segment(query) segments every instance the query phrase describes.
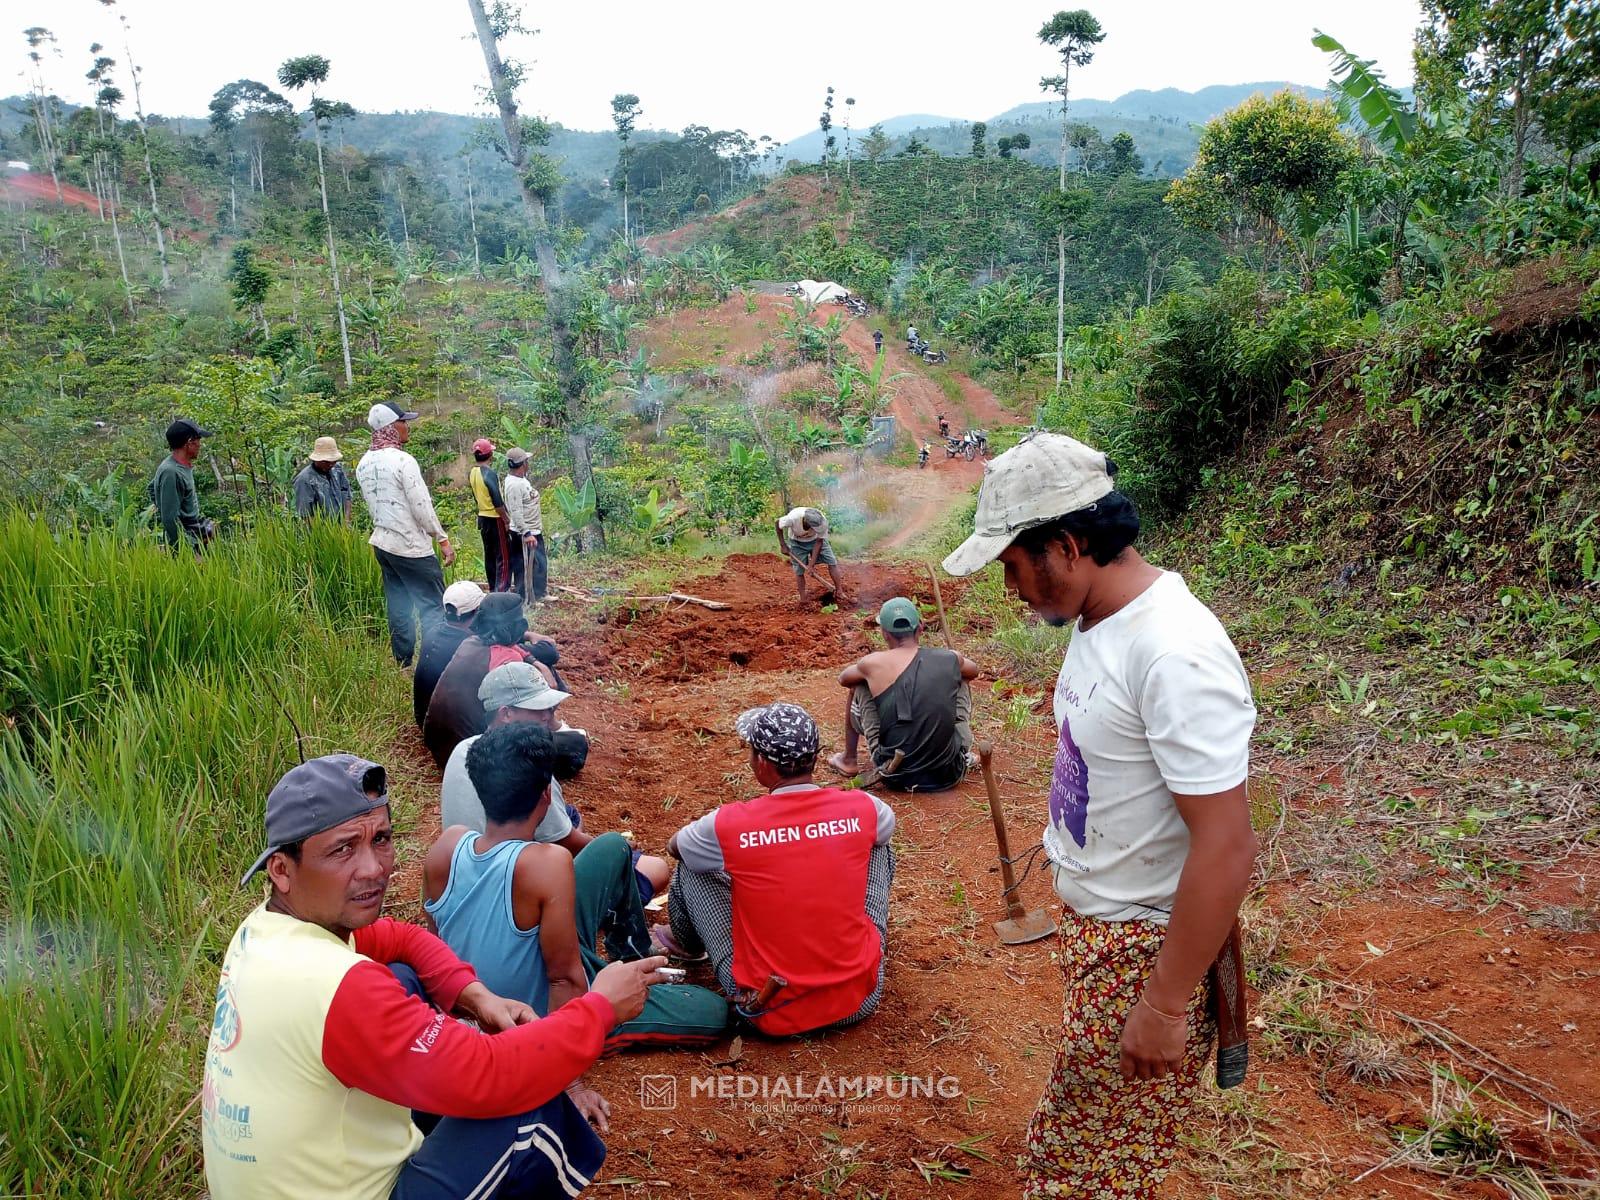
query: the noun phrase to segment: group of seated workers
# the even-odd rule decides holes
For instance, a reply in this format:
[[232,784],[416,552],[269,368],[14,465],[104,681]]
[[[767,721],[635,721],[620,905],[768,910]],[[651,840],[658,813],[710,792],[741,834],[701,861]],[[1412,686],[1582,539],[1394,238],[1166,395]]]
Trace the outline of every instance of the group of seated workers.
[[[621,833],[587,834],[559,787],[583,765],[588,739],[556,718],[568,694],[552,677],[554,663],[519,653],[527,625],[498,612],[500,596],[455,594],[448,623],[461,633],[424,706],[427,724],[446,696],[458,696],[479,660],[474,723],[450,713],[450,728],[476,728],[434,751],[444,761],[443,832],[423,861],[424,927],[380,916],[396,863],[384,768],[347,753],[316,758],[286,772],[266,799],[265,848],[242,882],[265,873],[266,899],[240,923],[224,958],[205,1063],[201,1125],[212,1200],[336,1197],[450,1200],[577,1195],[603,1162],[611,1109],[583,1078],[606,1050],[640,1044],[706,1044],[739,1020],[772,1037],[843,1027],[873,1014],[883,996],[895,816],[882,800],[852,787],[817,786],[820,729],[804,708],[781,702],[745,711],[734,722],[762,796],[721,806],[679,829],[666,848],[676,863],[635,853]],[[910,713],[860,721],[874,757],[903,748],[897,779],[930,765],[949,771],[950,748],[928,747],[927,705],[912,699]],[[884,632],[905,660],[898,671],[879,671],[869,656],[850,670],[853,710],[878,705],[913,668],[912,697],[938,676],[904,629],[886,604]],[[704,966],[705,987],[677,981],[660,973],[670,957]],[[649,926],[644,904],[665,889],[670,924]]]

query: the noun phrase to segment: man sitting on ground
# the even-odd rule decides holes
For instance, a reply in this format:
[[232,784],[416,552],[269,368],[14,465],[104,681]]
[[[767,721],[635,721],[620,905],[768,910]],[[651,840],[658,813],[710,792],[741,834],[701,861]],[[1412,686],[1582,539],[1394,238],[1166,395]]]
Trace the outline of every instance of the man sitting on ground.
[[487,595],[480,605],[472,636],[465,639],[441,674],[432,694],[423,727],[424,741],[441,769],[460,740],[483,731],[486,723],[483,708],[477,697],[480,684],[490,671],[509,662],[534,662],[552,685],[565,690],[559,674],[553,669],[560,655],[552,639],[530,634],[520,595],[502,592]]
[[[954,651],[919,645],[920,613],[911,600],[896,596],[883,604],[877,621],[889,648],[869,654],[841,672],[838,683],[849,690],[846,710],[844,751],[829,758],[829,765],[844,776],[860,776],[869,787],[898,752],[904,756],[893,772],[880,775],[885,786],[904,791],[941,791],[955,786],[965,777],[972,743],[970,681],[980,673],[977,664]],[[861,738],[867,742],[869,769],[864,775],[857,757]]]
[[682,862],[669,888],[670,937],[661,939],[677,957],[709,956],[720,985],[741,1013],[765,1034],[786,1035],[855,1023],[876,1011],[883,992],[889,897],[895,860],[889,844],[895,816],[885,803],[862,791],[818,787],[812,779],[821,736],[811,716],[795,704],[779,703],[745,711],[736,722],[737,733],[750,746],[749,767],[767,794],[756,800],[726,804],[677,831],[668,851]]
[[[268,898],[245,918],[229,944],[218,984],[201,1096],[204,1161],[212,1200],[270,1200],[336,1196],[344,1200],[460,1200],[578,1194],[604,1160],[604,1147],[563,1091],[599,1058],[608,1030],[640,1014],[662,958],[612,964],[596,977],[588,993],[541,1021],[524,1002],[494,994],[436,935],[378,915],[395,866],[384,768],[347,754],[334,754],[293,767],[273,788],[266,805],[266,848],[242,881],[266,870]],[[483,1032],[446,1015],[452,1012],[477,1022]]]
[[480,585],[473,581],[459,581],[446,588],[443,594],[444,621],[425,629],[413,676],[413,700],[415,721],[420,729],[425,723],[429,702],[440,677],[461,644],[473,631],[473,625],[485,594]]
[[[488,820],[482,833],[457,824],[446,828],[424,862],[424,908],[441,936],[496,992],[525,1001],[539,1014],[555,1012],[584,993],[607,961],[594,949],[602,932],[611,960],[633,958],[649,952],[649,930],[634,882],[629,843],[618,833],[601,834],[574,856],[559,846],[536,842],[535,834],[549,807],[555,748],[551,732],[535,723],[498,724],[473,742],[466,764]],[[609,1031],[607,1049],[643,1043],[704,1044],[720,1036],[728,1021],[727,1003],[719,994],[689,984],[652,987],[642,1015]],[[577,1085],[568,1091],[585,1115],[603,1124],[608,1108],[598,1094]]]
[[829,527],[825,515],[819,509],[796,507],[776,521],[776,528],[781,554],[787,555],[796,576],[798,599],[803,604],[807,594],[807,576],[813,572],[819,563],[827,566],[836,600],[844,600],[845,593],[836,558],[828,539]]
[[[561,784],[581,771],[589,750],[586,732],[568,728],[557,716],[557,707],[570,696],[550,686],[531,663],[510,663],[487,674],[478,694],[490,729],[511,724],[536,724],[551,732],[557,750],[551,785],[551,804],[530,840],[558,844],[575,856],[591,842],[591,836],[579,827],[581,820],[575,807],[565,802]],[[481,735],[474,735],[459,742],[444,767],[441,795],[441,829],[459,825],[480,833],[486,829],[485,809],[466,764],[469,753]],[[664,858],[634,854],[642,903],[666,888],[672,867]]]

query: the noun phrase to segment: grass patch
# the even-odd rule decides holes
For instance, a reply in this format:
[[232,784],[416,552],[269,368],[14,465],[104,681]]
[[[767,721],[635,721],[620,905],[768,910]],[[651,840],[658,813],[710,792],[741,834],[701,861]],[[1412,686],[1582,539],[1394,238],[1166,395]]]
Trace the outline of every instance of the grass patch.
[[[264,796],[280,774],[298,760],[288,712],[302,732],[306,756],[347,749],[382,759],[409,715],[409,687],[378,638],[382,609],[376,565],[360,534],[341,527],[266,522],[248,540],[224,541],[200,564],[149,545],[130,547],[106,534],[53,534],[42,524],[16,512],[0,515],[0,644],[5,728],[0,730],[0,964],[0,1012],[9,1085],[0,1090],[0,1177],[7,1193],[65,1197],[198,1196],[203,1190],[195,1107],[220,958],[237,922],[260,897],[237,889],[238,877],[260,848]],[[391,792],[411,800],[403,764]]]

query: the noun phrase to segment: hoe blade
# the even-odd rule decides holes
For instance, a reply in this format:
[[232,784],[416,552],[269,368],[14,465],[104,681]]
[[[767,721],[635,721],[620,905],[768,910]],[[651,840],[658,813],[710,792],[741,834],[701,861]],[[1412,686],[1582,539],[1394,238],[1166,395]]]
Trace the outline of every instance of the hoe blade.
[[995,922],[993,927],[1000,942],[1007,945],[1017,945],[1029,943],[1048,937],[1057,932],[1057,925],[1044,910],[1033,910],[1018,917]]

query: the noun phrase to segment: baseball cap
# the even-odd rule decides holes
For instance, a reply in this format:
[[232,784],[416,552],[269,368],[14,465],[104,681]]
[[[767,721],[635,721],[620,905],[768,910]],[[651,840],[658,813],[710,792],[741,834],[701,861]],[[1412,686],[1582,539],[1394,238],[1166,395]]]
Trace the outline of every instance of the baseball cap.
[[473,444],[472,449],[475,455],[488,455],[493,453],[494,447],[493,442],[486,438],[479,438]]
[[1114,490],[1111,465],[1105,454],[1065,435],[1043,432],[1030,435],[986,465],[976,511],[974,533],[943,561],[944,570],[954,576],[970,575],[1001,555],[1019,533],[1095,503]]
[[442,602],[446,608],[453,608],[459,617],[478,610],[486,594],[481,586],[473,581],[457,581],[443,591]]
[[570,694],[552,687],[536,667],[528,662],[505,664],[487,673],[478,690],[478,696],[486,712],[493,712],[503,707],[515,707],[538,711],[553,708],[570,698]]
[[371,430],[375,432],[388,427],[397,421],[403,420],[409,422],[418,419],[420,413],[406,409],[392,402],[384,401],[372,405],[367,416],[367,422]]
[[912,632],[918,629],[921,623],[921,615],[915,604],[909,599],[902,597],[895,597],[888,600],[882,605],[878,617],[878,622],[881,628],[888,632],[900,634]]
[[314,462],[337,462],[342,460],[342,454],[334,437],[330,436],[317,437],[309,459]]
[[787,774],[795,773],[813,761],[820,750],[820,732],[814,720],[806,710],[792,703],[778,702],[744,711],[736,718],[735,727],[739,737],[759,755]]
[[[283,847],[332,828],[388,803],[386,773],[382,766],[348,753],[337,753],[305,761],[284,774],[270,792],[267,800],[265,823],[267,846],[240,881],[241,888],[264,866],[268,858]],[[368,790],[379,793],[375,800],[367,795]]]
[[165,435],[169,448],[176,449],[192,438],[203,438],[211,436],[211,431],[205,429],[187,418],[177,418],[168,426]]
[[507,452],[506,457],[508,463],[513,466],[520,465],[528,461],[530,456],[526,450],[519,447],[514,447]]

